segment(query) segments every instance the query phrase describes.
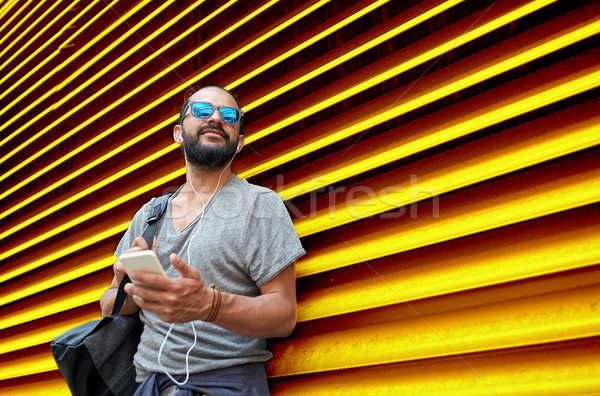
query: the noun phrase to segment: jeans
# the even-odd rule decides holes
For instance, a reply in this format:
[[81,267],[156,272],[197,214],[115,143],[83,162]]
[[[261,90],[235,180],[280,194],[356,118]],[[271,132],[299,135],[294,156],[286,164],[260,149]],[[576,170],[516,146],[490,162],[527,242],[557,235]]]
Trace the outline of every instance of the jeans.
[[[219,369],[191,375],[187,383],[182,386],[176,386],[166,375],[155,373],[140,385],[134,396],[168,396],[172,395],[185,396],[205,395],[210,396],[266,396],[270,395],[265,371],[263,363],[250,363],[242,365]],[[173,376],[179,383],[186,379],[184,375]]]

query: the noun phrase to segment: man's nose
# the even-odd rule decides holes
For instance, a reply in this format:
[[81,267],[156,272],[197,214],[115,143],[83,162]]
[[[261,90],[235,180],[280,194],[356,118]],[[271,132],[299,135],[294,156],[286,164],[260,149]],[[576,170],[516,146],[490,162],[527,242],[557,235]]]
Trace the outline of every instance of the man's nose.
[[208,117],[207,121],[210,122],[214,123],[223,124],[224,121],[222,120],[220,112],[218,109],[215,109],[212,114]]

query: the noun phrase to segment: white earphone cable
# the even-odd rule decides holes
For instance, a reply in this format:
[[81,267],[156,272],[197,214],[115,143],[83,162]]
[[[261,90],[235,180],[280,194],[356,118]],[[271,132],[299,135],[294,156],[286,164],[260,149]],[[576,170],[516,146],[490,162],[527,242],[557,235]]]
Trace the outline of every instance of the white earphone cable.
[[[194,341],[192,345],[188,350],[185,357],[186,371],[186,379],[182,382],[177,381],[166,369],[161,362],[162,351],[171,332],[175,323],[171,323],[170,327],[163,340],[159,349],[157,360],[159,365],[165,374],[176,384],[180,386],[184,385],[188,382],[190,373],[189,370],[189,354],[195,346],[197,342],[197,333],[194,324],[190,321],[194,336]],[[198,223],[195,231],[191,238],[187,248],[187,262],[190,266],[190,247],[199,230],[204,218],[205,209],[216,193],[220,184],[222,176],[226,169],[231,166],[231,164],[237,153],[234,154],[228,165],[222,170],[219,176],[217,184],[214,190],[206,203],[204,201],[200,195],[196,190],[188,175],[189,182],[192,189],[201,201],[203,205]],[[187,157],[184,150],[184,155],[186,158],[186,173],[189,172]]]

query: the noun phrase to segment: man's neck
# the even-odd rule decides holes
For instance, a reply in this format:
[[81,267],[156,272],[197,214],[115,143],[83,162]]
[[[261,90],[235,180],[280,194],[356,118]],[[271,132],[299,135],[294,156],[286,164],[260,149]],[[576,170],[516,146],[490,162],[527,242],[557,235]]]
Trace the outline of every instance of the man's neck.
[[183,189],[184,192],[192,193],[192,195],[198,194],[204,200],[210,199],[211,195],[223,186],[232,175],[231,166],[228,164],[221,168],[216,168],[218,169],[196,166],[188,163],[187,166],[186,184]]
[[220,188],[229,180],[232,175],[229,165],[224,169],[211,170],[194,168],[190,166],[187,167],[187,178],[186,183],[177,195],[172,201],[171,208],[173,229],[178,233],[182,231],[189,224],[200,215],[215,193]]

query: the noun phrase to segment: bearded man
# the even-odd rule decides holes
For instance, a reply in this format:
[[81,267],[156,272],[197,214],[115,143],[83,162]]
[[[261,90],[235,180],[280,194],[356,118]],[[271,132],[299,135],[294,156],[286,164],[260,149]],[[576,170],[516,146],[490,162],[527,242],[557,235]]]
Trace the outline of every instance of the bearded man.
[[[164,214],[158,222],[153,246],[149,247],[141,236],[149,207],[148,203],[138,211],[116,249],[115,255],[149,249],[154,250],[167,276],[136,270],[129,275],[132,280],[142,282],[147,286],[129,283],[125,288],[128,295],[120,315],[139,315],[144,328],[134,361],[139,387],[135,395],[268,395],[269,391],[263,363],[273,356],[266,348],[266,338],[288,336],[296,324],[295,260],[305,254],[283,202],[273,191],[249,183],[233,174],[230,163],[244,145],[243,113],[235,97],[223,87],[207,86],[196,91],[185,100],[173,132],[174,141],[182,146],[186,165],[186,181],[170,198]],[[125,274],[124,266],[118,260],[114,266],[114,275],[111,285],[101,298],[102,315],[110,315],[118,287]]]

